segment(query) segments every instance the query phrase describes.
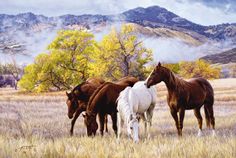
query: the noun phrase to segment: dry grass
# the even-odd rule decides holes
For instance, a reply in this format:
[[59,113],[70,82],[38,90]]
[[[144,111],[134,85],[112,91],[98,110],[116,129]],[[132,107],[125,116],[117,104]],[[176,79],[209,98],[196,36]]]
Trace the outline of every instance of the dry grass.
[[[168,106],[166,104],[166,88],[162,83],[158,87],[158,92],[159,104],[155,110],[153,120],[153,126],[151,130],[151,140],[146,140],[143,135],[143,126],[141,123],[141,143],[135,144],[123,134],[120,142],[117,142],[112,130],[110,123],[109,126],[109,133],[103,137],[97,136],[94,138],[87,138],[85,129],[81,116],[77,121],[75,127],[75,136],[69,137],[70,121],[67,116],[67,108],[65,104],[65,99],[64,92],[39,94],[23,94],[10,89],[0,89],[0,157],[236,157],[236,83],[236,79],[212,80],[211,82],[215,90],[216,101],[214,107],[216,122],[217,137],[212,137],[210,131],[205,128],[205,118],[204,121],[204,136],[200,138],[197,137],[197,121],[193,114],[193,111],[186,111],[186,116],[184,122],[183,138],[177,138],[174,122],[169,112]],[[202,115],[204,116],[202,108]]]

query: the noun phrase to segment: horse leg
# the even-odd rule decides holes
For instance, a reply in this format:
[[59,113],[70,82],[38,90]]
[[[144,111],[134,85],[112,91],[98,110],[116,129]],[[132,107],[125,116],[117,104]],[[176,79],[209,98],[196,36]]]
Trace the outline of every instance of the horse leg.
[[170,111],[173,118],[174,118],[176,127],[178,131],[178,135],[180,135],[179,129],[178,126],[178,118],[177,111],[173,108],[171,108]]
[[74,125],[78,117],[82,111],[81,110],[77,110],[73,119],[72,118],[71,124],[70,135],[73,136],[73,131]]
[[100,114],[99,112],[99,116],[100,128],[100,132],[101,136],[103,136],[104,126],[105,119],[105,115],[104,114]]
[[185,109],[184,108],[180,108],[179,111],[179,116],[180,120],[179,121],[178,132],[180,136],[182,136],[183,122],[185,114]]
[[150,138],[150,129],[152,125],[153,109],[154,111],[155,104],[151,104],[151,105],[147,111],[146,113],[147,123],[148,121],[147,125],[148,123],[147,134],[147,138]]
[[206,125],[209,129],[210,127],[210,117],[208,113],[206,105],[204,105],[204,110],[206,122]]
[[122,122],[121,117],[119,112],[117,116],[118,132],[117,139],[120,140],[121,130],[122,126]]
[[212,129],[212,135],[215,136],[216,135],[215,130],[215,120],[214,116],[213,105],[212,104],[209,104],[205,105],[207,109],[207,110],[209,116]]
[[112,115],[111,113],[112,121],[112,126],[116,136],[117,138],[117,113],[113,113]]
[[198,135],[199,137],[202,136],[202,117],[200,112],[200,108],[196,108],[195,110],[194,108],[194,114],[196,117],[198,121],[199,128]]
[[144,125],[144,134],[146,138],[147,135],[147,123],[146,114],[144,113],[140,115],[140,119],[143,121]]
[[106,113],[105,118],[105,132],[108,133],[108,125],[107,127],[108,121],[108,115]]

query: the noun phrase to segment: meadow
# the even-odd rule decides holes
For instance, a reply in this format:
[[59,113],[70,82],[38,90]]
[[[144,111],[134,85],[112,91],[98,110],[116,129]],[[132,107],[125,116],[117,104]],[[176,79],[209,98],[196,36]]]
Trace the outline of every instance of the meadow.
[[123,129],[123,133],[120,141],[118,142],[111,127],[111,122],[109,119],[109,131],[104,137],[98,136],[89,139],[86,135],[86,129],[84,125],[82,116],[79,117],[74,128],[74,136],[69,136],[70,124],[71,120],[67,116],[66,96],[64,92],[43,93],[39,94],[23,93],[10,88],[6,88],[0,89],[0,157],[168,157],[172,157],[176,158],[181,157],[209,157],[207,158],[216,157],[236,157],[236,79],[220,79],[210,81],[215,91],[215,101],[214,108],[216,123],[216,137],[211,136],[211,130],[206,128],[203,107],[201,113],[203,117],[203,137],[197,137],[198,125],[197,120],[192,111],[186,111],[185,116],[183,134],[181,138],[177,136],[174,121],[170,114],[166,99],[166,89],[164,84],[157,85],[158,95],[158,104],[154,110],[153,125],[151,129],[151,139],[145,139],[143,129],[143,124],[141,121],[141,141],[136,144],[127,138],[125,129]]

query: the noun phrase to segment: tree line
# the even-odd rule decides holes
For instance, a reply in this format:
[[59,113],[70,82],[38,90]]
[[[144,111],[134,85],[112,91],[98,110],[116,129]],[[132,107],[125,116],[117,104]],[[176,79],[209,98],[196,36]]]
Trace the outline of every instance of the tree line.
[[[139,37],[138,39],[138,33],[131,24],[124,24],[120,29],[112,28],[110,32],[103,37],[101,41],[96,41],[93,34],[85,30],[63,30],[59,31],[56,38],[51,42],[47,48],[48,52],[42,53],[37,56],[32,64],[27,65],[24,70],[24,74],[19,83],[20,88],[27,91],[36,91],[38,92],[54,90],[62,90],[69,89],[90,77],[100,77],[108,81],[116,80],[129,75],[135,76],[142,80],[145,79],[153,68],[153,55],[152,50],[145,47]],[[175,69],[184,77],[193,77],[189,75],[189,71],[192,73],[201,73],[197,75],[203,74],[202,70],[198,71],[191,71],[189,70],[183,71],[183,67],[188,67],[193,65],[186,62],[178,64],[176,68],[172,69],[173,64],[168,66],[173,70]],[[215,68],[207,67],[206,71],[204,75],[209,73],[215,74]],[[201,63],[209,64],[204,61],[198,61]],[[210,78],[216,78],[219,76],[210,76]]]

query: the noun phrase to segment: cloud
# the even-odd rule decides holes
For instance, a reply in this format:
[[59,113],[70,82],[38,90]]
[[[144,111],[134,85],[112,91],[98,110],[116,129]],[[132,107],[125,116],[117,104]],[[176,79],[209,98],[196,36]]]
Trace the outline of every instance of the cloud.
[[188,0],[191,2],[196,2],[196,1],[201,3],[207,6],[214,8],[218,8],[222,9],[226,12],[230,12],[231,11],[235,12],[236,10],[236,1],[234,0]]
[[224,1],[220,0],[167,0],[129,0],[98,0],[94,1],[86,0],[81,1],[67,0],[37,0],[39,1],[31,0],[11,0],[5,1],[1,0],[0,7],[0,13],[16,14],[23,12],[33,12],[37,14],[43,14],[49,16],[57,16],[65,14],[73,14],[77,15],[86,14],[117,14],[136,7],[146,7],[156,5],[163,7],[173,12],[178,15],[196,23],[204,25],[210,25],[222,23],[231,23],[236,22],[236,2],[233,0],[228,0]]

